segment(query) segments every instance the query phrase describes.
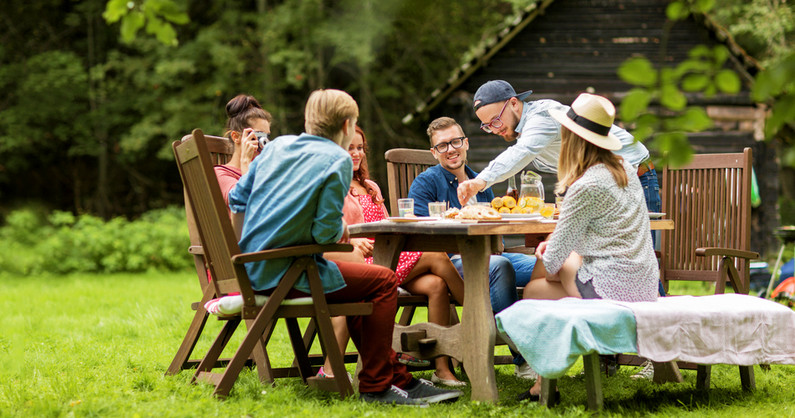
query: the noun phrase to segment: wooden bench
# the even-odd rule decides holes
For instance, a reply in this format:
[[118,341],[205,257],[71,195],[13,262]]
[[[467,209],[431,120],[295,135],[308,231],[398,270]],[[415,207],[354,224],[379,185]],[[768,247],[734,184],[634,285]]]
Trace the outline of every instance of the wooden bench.
[[[660,259],[661,279],[667,290],[670,281],[678,280],[714,282],[714,294],[723,294],[727,280],[735,293],[747,294],[749,290],[749,260],[760,257],[758,253],[750,251],[750,199],[752,152],[750,148],[746,148],[740,153],[695,155],[690,163],[680,168],[663,167],[662,176],[662,210],[674,223],[674,229],[662,232]],[[683,382],[679,369],[697,369],[698,387],[708,387],[710,379],[710,366],[687,361],[655,363],[654,382]],[[598,354],[584,356],[589,392],[589,406],[601,408],[601,394],[598,382]],[[739,365],[743,388],[752,389],[754,385],[753,367]],[[644,359],[632,355],[620,354],[619,364],[639,365]],[[545,386],[545,394],[549,394],[555,382],[550,382],[550,386]],[[542,398],[542,402],[550,402],[549,398]]]

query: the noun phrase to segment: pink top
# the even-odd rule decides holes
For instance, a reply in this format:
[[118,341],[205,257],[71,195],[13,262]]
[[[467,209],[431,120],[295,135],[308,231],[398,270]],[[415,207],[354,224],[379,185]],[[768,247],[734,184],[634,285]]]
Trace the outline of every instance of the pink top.
[[215,165],[214,169],[224,200],[229,212],[229,207],[228,194],[242,176],[242,173],[240,169],[227,165]]
[[[343,208],[343,218],[347,225],[353,225],[366,222],[364,217],[362,204],[359,199],[360,197],[356,191],[352,187],[347,195],[346,195]],[[382,201],[380,205],[384,218],[389,217],[388,211],[386,207],[383,203],[383,199],[380,189],[376,183],[370,180],[366,180],[364,181],[375,189],[377,199]]]
[[[348,225],[369,222],[377,222],[387,218],[389,214],[384,204],[374,204],[372,197],[368,194],[358,195],[352,187],[346,196],[343,208],[343,218]],[[396,275],[402,284],[405,280],[418,261],[422,254],[421,252],[402,252],[399,257],[398,264],[395,270]],[[376,191],[376,196],[382,200],[381,192],[376,183],[366,179],[367,184],[371,185]],[[373,264],[373,258],[370,257],[365,260],[368,264]]]

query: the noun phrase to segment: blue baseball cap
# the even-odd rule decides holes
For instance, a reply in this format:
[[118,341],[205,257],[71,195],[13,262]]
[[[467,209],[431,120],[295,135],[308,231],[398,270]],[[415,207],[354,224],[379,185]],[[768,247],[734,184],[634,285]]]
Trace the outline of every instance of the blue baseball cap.
[[523,101],[532,93],[532,89],[519,94],[517,94],[512,86],[507,82],[503,80],[492,80],[485,83],[479,87],[474,96],[473,105],[475,110],[477,110],[481,107],[489,104],[508,100],[515,96],[518,100]]

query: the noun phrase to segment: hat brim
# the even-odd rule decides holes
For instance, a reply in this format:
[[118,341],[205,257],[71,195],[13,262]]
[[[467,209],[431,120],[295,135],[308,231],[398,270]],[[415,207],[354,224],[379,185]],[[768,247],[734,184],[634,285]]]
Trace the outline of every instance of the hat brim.
[[529,91],[522,92],[513,97],[515,97],[519,100],[522,101],[526,101],[524,100],[534,92],[531,90],[527,90]]
[[611,133],[606,136],[597,134],[590,130],[581,126],[568,117],[566,112],[556,109],[550,109],[550,114],[554,119],[573,132],[587,141],[601,148],[613,151],[622,149],[622,145],[618,137]]

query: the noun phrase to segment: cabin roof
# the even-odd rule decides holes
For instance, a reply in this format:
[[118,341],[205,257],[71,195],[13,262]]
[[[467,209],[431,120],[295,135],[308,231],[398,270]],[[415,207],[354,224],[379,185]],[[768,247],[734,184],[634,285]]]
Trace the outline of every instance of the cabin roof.
[[[453,70],[445,82],[439,87],[433,90],[427,98],[418,104],[412,112],[404,116],[403,123],[408,124],[421,115],[426,115],[442,103],[495,55],[513,39],[533,22],[538,19],[543,19],[544,12],[556,0],[534,0],[509,17],[492,30],[492,35],[488,36],[473,46],[463,55],[461,64]],[[712,33],[718,41],[726,46],[732,54],[732,59],[741,76],[747,85],[752,81],[752,73],[759,69],[759,64],[738,45],[728,31],[709,16],[704,14],[693,14],[694,20]]]

